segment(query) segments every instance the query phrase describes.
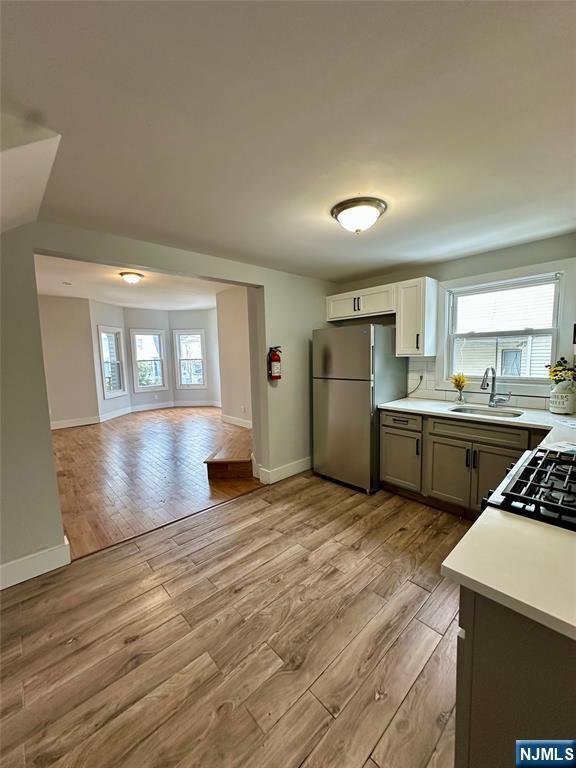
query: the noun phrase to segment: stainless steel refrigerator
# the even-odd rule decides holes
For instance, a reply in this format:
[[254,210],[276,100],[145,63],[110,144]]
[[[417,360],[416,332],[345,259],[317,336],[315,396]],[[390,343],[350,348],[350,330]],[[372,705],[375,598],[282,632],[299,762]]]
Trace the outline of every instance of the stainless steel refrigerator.
[[368,324],[343,326],[321,329],[313,331],[313,468],[318,473],[369,492],[377,490],[379,479],[379,430],[377,404],[405,396],[407,385],[407,358],[395,358],[395,327]]

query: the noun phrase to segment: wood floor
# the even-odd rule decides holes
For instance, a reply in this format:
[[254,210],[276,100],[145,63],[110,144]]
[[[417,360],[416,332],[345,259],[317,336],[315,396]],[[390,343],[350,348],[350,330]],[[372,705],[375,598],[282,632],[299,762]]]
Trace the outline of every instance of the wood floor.
[[0,732],[4,768],[113,768],[376,768],[453,768],[457,588],[439,575],[439,564],[467,529],[457,518],[383,491],[369,498],[306,473],[76,562],[67,567],[2,592],[2,716]]
[[209,480],[204,460],[222,446],[246,445],[247,429],[222,423],[220,409],[209,407],[163,409],[127,415],[101,424],[57,430],[53,432],[53,442],[64,527],[71,546],[72,557],[76,558],[155,529],[209,507],[239,496],[260,486],[254,478]]

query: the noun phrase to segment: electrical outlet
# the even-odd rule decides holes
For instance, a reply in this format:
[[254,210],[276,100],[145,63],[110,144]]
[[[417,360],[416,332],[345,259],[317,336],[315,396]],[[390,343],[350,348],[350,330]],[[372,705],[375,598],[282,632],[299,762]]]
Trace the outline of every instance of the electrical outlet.
[[242,405],[241,408],[241,412],[242,414],[246,414],[247,410],[245,405]]
[[156,392],[154,395],[154,400],[158,400],[159,396]]

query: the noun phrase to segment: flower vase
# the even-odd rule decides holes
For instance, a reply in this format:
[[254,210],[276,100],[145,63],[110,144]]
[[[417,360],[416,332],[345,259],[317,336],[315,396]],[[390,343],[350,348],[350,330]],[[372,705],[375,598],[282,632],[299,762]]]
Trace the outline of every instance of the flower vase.
[[560,414],[568,415],[573,413],[576,409],[576,384],[572,381],[566,380],[558,383],[553,387],[550,394],[549,407],[550,412]]
[[465,403],[465,400],[463,390],[457,390],[457,396],[455,401],[461,404]]

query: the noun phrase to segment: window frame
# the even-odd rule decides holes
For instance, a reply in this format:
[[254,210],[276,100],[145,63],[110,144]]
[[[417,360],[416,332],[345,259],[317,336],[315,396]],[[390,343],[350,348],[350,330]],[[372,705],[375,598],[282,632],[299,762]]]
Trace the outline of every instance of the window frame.
[[[138,329],[130,328],[132,362],[133,384],[135,394],[164,391],[169,389],[167,377],[166,354],[165,331],[162,329]],[[162,374],[163,384],[143,387],[138,384],[138,361],[136,355],[136,335],[155,335],[159,337],[160,341],[160,359]]]
[[[175,385],[177,390],[208,389],[207,363],[205,336],[205,329],[201,328],[199,329],[173,329],[173,346],[175,379]],[[200,336],[203,371],[203,384],[182,384],[180,378],[180,361],[187,358],[180,358],[179,336],[186,334],[196,334]]]
[[[124,328],[116,326],[97,325],[99,353],[100,357],[100,365],[101,381],[103,396],[105,400],[112,399],[128,395],[126,371],[126,362],[124,339]],[[122,389],[112,392],[107,392],[106,385],[104,350],[101,336],[105,333],[114,334],[119,340],[117,343],[117,351],[119,358],[122,382]]]
[[[491,338],[496,337],[516,337],[529,334],[518,330],[498,332],[494,331],[464,334],[453,333],[454,321],[455,297],[461,295],[467,295],[555,282],[555,290],[552,328],[541,329],[526,329],[532,336],[543,335],[552,335],[551,360],[556,360],[563,342],[561,323],[564,286],[564,271],[540,273],[532,273],[528,271],[522,276],[504,277],[500,278],[490,275],[491,279],[471,278],[450,281],[441,285],[441,291],[444,295],[444,301],[440,303],[438,322],[439,339],[444,339],[444,344],[439,347],[436,359],[436,390],[453,390],[450,379],[455,337]],[[498,376],[499,388],[520,396],[525,395],[545,397],[549,394],[550,382],[547,377],[520,377]],[[469,382],[465,391],[481,394],[480,385],[482,376],[467,376]]]

